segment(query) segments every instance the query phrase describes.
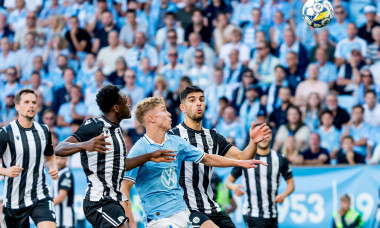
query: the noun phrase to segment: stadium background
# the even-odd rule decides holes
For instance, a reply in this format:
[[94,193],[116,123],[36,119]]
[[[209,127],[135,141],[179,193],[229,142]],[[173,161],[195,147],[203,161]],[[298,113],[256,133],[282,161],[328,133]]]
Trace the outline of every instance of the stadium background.
[[[347,193],[353,197],[352,206],[362,214],[366,227],[379,227],[380,213],[375,217],[379,202],[380,186],[379,179],[380,167],[376,164],[380,163],[380,107],[379,103],[380,83],[380,33],[372,34],[373,29],[366,33],[359,29],[359,34],[365,42],[347,42],[347,24],[352,21],[358,28],[365,28],[368,14],[375,14],[374,22],[379,23],[380,1],[371,0],[331,1],[335,8],[343,11],[343,15],[335,15],[334,19],[326,29],[330,32],[327,41],[317,35],[321,30],[312,30],[303,23],[301,11],[304,0],[217,0],[211,1],[181,0],[140,0],[136,1],[116,0],[37,0],[33,1],[5,0],[0,2],[0,103],[0,127],[5,125],[17,117],[12,98],[21,88],[36,88],[40,96],[36,121],[44,123],[58,136],[56,143],[68,136],[88,117],[96,117],[101,114],[96,106],[95,96],[100,87],[110,83],[116,84],[129,96],[133,106],[145,97],[151,95],[164,97],[175,121],[180,122],[183,118],[178,109],[178,93],[190,82],[203,88],[206,92],[206,102],[208,106],[204,123],[206,127],[216,127],[218,131],[240,148],[244,148],[246,141],[245,126],[253,120],[269,122],[272,111],[282,105],[272,101],[279,94],[267,89],[275,83],[274,64],[264,69],[254,66],[259,54],[257,46],[263,39],[269,43],[272,59],[279,57],[278,61],[286,70],[285,86],[292,86],[292,96],[301,99],[305,91],[295,92],[302,81],[308,81],[310,63],[321,63],[315,56],[316,46],[324,49],[332,65],[331,69],[320,70],[319,81],[328,84],[328,91],[337,90],[338,105],[350,114],[354,105],[359,104],[364,107],[364,132],[348,132],[356,141],[367,137],[367,143],[364,149],[365,164],[353,166],[334,166],[338,162],[334,159],[324,166],[294,167],[296,190],[280,207],[279,220],[281,227],[331,227],[332,212],[338,208],[340,194]],[[309,108],[307,104],[294,104],[301,107],[301,122],[305,123],[309,133],[321,130],[318,112],[328,108],[327,93],[323,93],[319,105]],[[68,162],[75,175],[76,213],[78,219],[83,218],[82,201],[86,180],[79,163],[79,156],[75,156]],[[122,124],[129,149],[143,133],[143,129],[133,119]],[[237,88],[256,90],[253,112],[241,111],[246,103],[238,101]],[[110,51],[108,38],[109,30],[118,30],[124,48],[119,46],[115,52]],[[81,34],[78,38],[86,43],[85,47],[79,47],[72,42],[72,16],[77,17]],[[352,49],[361,53],[359,76],[345,69],[350,66]],[[332,141],[322,137],[320,144],[324,147],[334,144],[334,149],[342,150],[339,140],[344,131],[338,128],[339,136]],[[375,90],[375,109],[369,110],[363,93],[369,89]],[[169,35],[170,13],[176,14],[174,28],[177,38],[174,46]],[[292,74],[287,57],[290,51],[297,53],[296,73]],[[243,227],[241,213],[241,198],[236,198],[239,207],[232,217],[239,227]],[[256,79],[248,85],[243,85],[243,75],[247,69],[252,69]],[[220,94],[213,96],[216,86],[216,75],[219,68],[223,73]],[[252,9],[260,9],[261,19],[258,27],[253,27]],[[137,30],[146,36],[141,53],[137,50],[141,40],[134,39]],[[285,34],[290,29],[296,38],[291,47],[287,46]],[[242,33],[238,45],[233,48],[231,35],[236,30]],[[341,77],[354,81],[351,86],[335,87]],[[203,50],[203,60],[200,70],[196,68],[197,56],[202,53],[195,49]],[[281,117],[284,123],[271,125],[274,133],[288,121],[286,115]],[[133,32],[126,21],[134,19],[137,23],[137,29]],[[221,177],[225,178],[231,169],[216,169]],[[126,63],[129,70],[124,76],[123,60],[115,60],[118,54]],[[201,26],[200,36],[188,35]],[[239,50],[238,59],[230,54],[237,46]],[[236,60],[238,70],[231,73],[231,64]],[[102,18],[103,12],[110,10],[111,19]],[[198,8],[202,13],[188,13],[184,8],[190,7],[191,12]],[[227,114],[228,106],[232,106],[236,116]],[[36,41],[25,39],[31,30]],[[290,143],[292,136],[288,134],[284,144]],[[301,43],[306,52],[294,47]],[[70,114],[73,101],[75,115]],[[250,100],[249,96],[243,93],[243,99]],[[372,81],[365,79],[369,72]],[[178,63],[173,68],[169,61]],[[366,150],[372,154],[372,159],[366,154]],[[343,62],[339,63],[339,57],[343,57]],[[303,154],[300,148],[296,153]],[[286,154],[290,161],[292,155]],[[198,36],[202,43],[197,43]],[[309,145],[306,139],[305,148]],[[104,73],[99,75],[98,69]]]

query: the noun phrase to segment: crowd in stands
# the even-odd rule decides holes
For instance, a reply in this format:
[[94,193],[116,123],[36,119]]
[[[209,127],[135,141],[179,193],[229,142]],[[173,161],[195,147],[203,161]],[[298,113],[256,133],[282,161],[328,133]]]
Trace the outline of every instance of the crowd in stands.
[[[184,119],[179,108],[181,91],[189,85],[196,85],[204,90],[207,108],[203,123],[206,128],[214,128],[241,149],[248,143],[247,133],[253,120],[259,123],[266,122],[271,126],[274,136],[273,150],[282,151],[292,164],[303,165],[380,163],[380,24],[380,2],[368,0],[355,1],[333,0],[335,18],[325,29],[310,28],[302,19],[303,0],[97,0],[5,0],[0,2],[0,126],[5,126],[16,118],[14,96],[21,88],[31,88],[38,91],[38,113],[34,120],[49,126],[56,144],[71,135],[87,118],[102,116],[95,100],[98,90],[108,84],[117,84],[128,97],[133,111],[137,103],[148,96],[163,97],[173,119],[173,127]],[[121,122],[129,149],[144,133],[144,128],[133,118]],[[80,166],[79,162],[72,158],[71,167]]]

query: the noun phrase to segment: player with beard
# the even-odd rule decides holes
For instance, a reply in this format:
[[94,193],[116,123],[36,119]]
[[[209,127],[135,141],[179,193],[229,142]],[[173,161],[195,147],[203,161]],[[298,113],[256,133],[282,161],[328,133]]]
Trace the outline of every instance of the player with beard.
[[[196,86],[189,86],[181,94],[181,100],[180,109],[185,115],[185,121],[172,129],[169,133],[182,137],[192,145],[200,149],[209,154],[214,154],[237,160],[246,160],[254,158],[256,153],[257,143],[269,138],[271,131],[265,124],[255,129],[253,122],[249,132],[250,141],[246,148],[242,151],[230,144],[223,136],[219,134],[213,129],[206,129],[202,127],[202,122],[205,112],[205,98],[203,90]],[[193,227],[221,227],[226,228],[235,227],[230,217],[222,211],[218,203],[213,200],[213,194],[211,186],[211,179],[214,169],[201,163],[197,164],[190,162],[184,161],[181,168],[180,177],[180,184],[184,191],[184,199],[191,213],[190,218]]]
[[[234,168],[228,178],[226,184],[229,189],[233,191],[235,195],[240,196],[244,194],[243,188],[245,189],[246,195],[243,205],[243,213],[246,224],[248,228],[274,228],[278,227],[277,220],[277,203],[283,203],[284,199],[294,191],[294,182],[292,174],[292,170],[289,162],[284,155],[275,151],[270,149],[270,143],[272,139],[272,134],[270,137],[258,143],[257,153],[255,159],[259,160],[268,164],[263,170],[261,166],[256,169]],[[287,186],[284,192],[277,194],[278,188],[280,184],[280,174],[286,180]],[[242,181],[243,185],[238,185],[233,183],[241,176],[243,176]],[[259,126],[254,127],[259,129]]]

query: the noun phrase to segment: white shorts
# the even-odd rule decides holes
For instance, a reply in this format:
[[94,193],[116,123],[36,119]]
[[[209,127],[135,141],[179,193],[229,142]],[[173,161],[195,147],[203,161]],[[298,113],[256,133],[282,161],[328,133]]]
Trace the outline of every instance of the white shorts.
[[150,221],[147,225],[147,228],[169,228],[167,227],[174,228],[188,228],[190,224],[189,215],[190,217],[190,211],[187,209],[182,211],[167,218],[163,218],[158,220],[154,220]]

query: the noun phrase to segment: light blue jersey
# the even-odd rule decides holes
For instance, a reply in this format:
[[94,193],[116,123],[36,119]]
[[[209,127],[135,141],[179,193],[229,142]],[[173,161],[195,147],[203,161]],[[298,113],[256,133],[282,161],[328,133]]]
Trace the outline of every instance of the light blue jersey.
[[163,144],[158,144],[153,141],[146,135],[137,141],[128,154],[128,158],[134,157],[159,150],[173,150],[177,155],[176,160],[171,163],[161,162],[163,163],[148,162],[130,171],[126,172],[124,179],[125,179],[135,182],[137,191],[140,197],[145,214],[149,220],[156,220],[169,217],[186,209],[187,207],[183,198],[184,190],[178,185],[182,161],[191,161],[198,164],[204,157],[206,153],[192,146],[181,137],[172,135],[166,134],[165,140]]

